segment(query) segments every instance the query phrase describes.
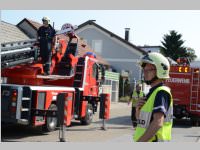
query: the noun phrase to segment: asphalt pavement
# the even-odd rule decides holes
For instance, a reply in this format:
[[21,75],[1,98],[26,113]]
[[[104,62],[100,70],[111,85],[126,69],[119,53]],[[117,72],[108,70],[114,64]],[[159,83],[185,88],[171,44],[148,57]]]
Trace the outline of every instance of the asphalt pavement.
[[[127,142],[133,142],[132,138],[135,130],[132,127],[130,117],[131,110],[131,106],[129,106],[125,103],[111,103],[110,119],[106,121],[106,126],[107,130],[101,130],[102,124],[102,120],[99,120],[99,113],[95,114],[93,122],[91,125],[85,126],[81,125],[79,121],[72,121],[72,125],[66,128],[65,135],[65,139],[69,142]],[[41,128],[33,128],[22,126],[5,126],[1,128],[1,140],[7,142],[59,142],[59,130],[51,132],[42,132]],[[183,120],[181,121],[174,121],[174,125],[172,131],[172,142],[200,142],[200,127],[192,127],[189,120]]]

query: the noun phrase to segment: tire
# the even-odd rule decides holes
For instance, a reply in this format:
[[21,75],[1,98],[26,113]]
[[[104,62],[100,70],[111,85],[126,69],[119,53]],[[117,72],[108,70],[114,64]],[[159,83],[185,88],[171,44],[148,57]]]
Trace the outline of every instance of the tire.
[[176,119],[180,119],[179,120],[183,118],[183,116],[179,114],[178,115],[174,115]]
[[[57,126],[57,117],[47,117],[46,119],[46,123],[43,127],[43,130],[47,132],[51,132],[55,130]],[[51,104],[48,110],[57,110],[57,106],[55,104]]]
[[86,116],[85,117],[81,119],[81,124],[83,125],[87,125],[91,124],[91,123],[93,119],[93,108],[91,104],[89,104],[87,105]]
[[192,116],[191,121],[192,126],[198,127],[199,125],[200,127],[200,120],[197,118],[193,118]]

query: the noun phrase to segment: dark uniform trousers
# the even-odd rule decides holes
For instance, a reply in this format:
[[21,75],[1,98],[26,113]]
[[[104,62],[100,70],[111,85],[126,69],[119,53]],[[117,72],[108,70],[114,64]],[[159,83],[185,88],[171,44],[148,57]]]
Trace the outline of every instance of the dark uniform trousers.
[[51,62],[52,52],[51,53],[52,47],[52,42],[50,41],[45,40],[41,40],[40,45],[40,49],[41,49],[40,53],[42,60],[43,66],[44,64],[43,68],[45,73],[50,73]]
[[132,107],[132,109],[131,118],[133,127],[136,127],[137,125],[136,112],[136,107]]

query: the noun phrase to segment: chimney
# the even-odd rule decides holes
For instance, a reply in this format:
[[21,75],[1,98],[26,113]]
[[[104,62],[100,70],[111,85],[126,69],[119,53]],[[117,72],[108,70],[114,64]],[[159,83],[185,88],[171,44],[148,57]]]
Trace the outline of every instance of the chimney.
[[129,41],[129,34],[130,28],[125,28],[125,40],[128,41]]
[[55,23],[53,21],[53,30],[54,28]]
[[96,22],[96,20],[88,20],[88,21],[91,26],[92,22]]

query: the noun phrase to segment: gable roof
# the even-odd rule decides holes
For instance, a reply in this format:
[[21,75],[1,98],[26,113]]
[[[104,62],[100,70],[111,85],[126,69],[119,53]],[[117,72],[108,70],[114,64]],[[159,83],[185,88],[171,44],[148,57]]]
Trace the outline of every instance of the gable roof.
[[30,19],[25,18],[16,25],[19,27],[21,23],[22,24],[24,22],[26,22],[36,30],[38,30],[41,25],[42,27],[42,24],[37,22]]
[[1,40],[0,42],[3,43],[11,42],[15,41],[19,41],[28,40],[30,39],[21,29],[14,25],[6,22],[5,21],[1,21],[0,28],[1,28],[1,32],[2,36],[1,35]]
[[76,30],[76,31],[88,25],[93,25],[103,31],[110,35],[112,37],[113,37],[126,44],[137,50],[143,54],[146,54],[146,50],[145,52],[144,50],[129,42],[117,35],[110,31],[95,23],[94,20],[89,20],[87,21],[82,24],[80,24]]

